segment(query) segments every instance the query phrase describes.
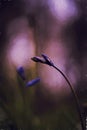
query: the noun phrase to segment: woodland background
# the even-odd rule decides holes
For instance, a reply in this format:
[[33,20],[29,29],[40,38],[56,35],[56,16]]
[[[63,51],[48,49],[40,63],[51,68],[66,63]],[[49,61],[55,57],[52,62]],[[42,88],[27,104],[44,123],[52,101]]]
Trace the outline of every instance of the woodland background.
[[[87,100],[87,1],[85,0],[31,0],[0,0],[0,129],[9,130],[19,130],[17,129],[30,130],[81,130],[80,126],[78,114],[74,100],[70,89],[65,81],[61,75],[51,68],[40,64],[36,64],[31,61],[31,57],[35,56],[39,56],[43,53],[47,54],[53,61],[68,77],[71,83],[72,83],[85,112],[86,114]],[[36,77],[40,77],[41,81],[37,85],[27,88],[25,86],[23,82],[20,78],[17,73],[17,69],[19,66],[23,66],[26,74],[27,80],[30,80]]]

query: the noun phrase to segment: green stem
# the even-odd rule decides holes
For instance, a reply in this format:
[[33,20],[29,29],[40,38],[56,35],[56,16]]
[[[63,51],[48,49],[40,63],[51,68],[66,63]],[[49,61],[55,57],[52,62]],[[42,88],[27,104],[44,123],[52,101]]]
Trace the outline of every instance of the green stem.
[[80,109],[80,105],[79,100],[73,87],[68,79],[62,71],[54,65],[51,66],[57,70],[57,71],[61,73],[61,74],[65,79],[69,86],[72,92],[73,96],[74,97],[77,108],[79,115],[81,125],[82,129],[83,130],[85,130],[84,121],[83,120],[83,116]]

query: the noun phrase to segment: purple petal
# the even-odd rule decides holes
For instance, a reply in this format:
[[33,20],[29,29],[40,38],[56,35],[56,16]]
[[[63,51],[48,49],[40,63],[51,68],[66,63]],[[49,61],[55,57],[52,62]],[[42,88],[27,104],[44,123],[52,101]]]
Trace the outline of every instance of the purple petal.
[[34,85],[40,81],[40,78],[35,78],[37,79],[34,79],[26,83],[26,87],[29,87]]
[[26,79],[25,76],[24,68],[21,66],[22,67],[18,67],[17,70],[18,73],[20,77],[24,80]]
[[55,65],[53,63],[47,55],[43,54],[40,55],[45,59],[45,63],[51,66]]
[[41,54],[42,57],[46,60],[48,60],[48,56],[45,54]]
[[36,57],[38,56],[31,58],[33,61],[38,62],[44,63],[45,61],[40,57]]

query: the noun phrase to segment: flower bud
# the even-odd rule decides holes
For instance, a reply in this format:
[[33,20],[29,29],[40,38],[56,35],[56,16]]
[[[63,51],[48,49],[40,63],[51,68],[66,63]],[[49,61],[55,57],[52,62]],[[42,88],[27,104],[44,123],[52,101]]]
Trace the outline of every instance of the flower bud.
[[20,77],[24,80],[26,79],[24,69],[21,65],[21,67],[19,67],[18,66],[17,71]]
[[34,85],[40,81],[40,78],[35,78],[37,79],[34,79],[26,83],[26,87],[29,87]]

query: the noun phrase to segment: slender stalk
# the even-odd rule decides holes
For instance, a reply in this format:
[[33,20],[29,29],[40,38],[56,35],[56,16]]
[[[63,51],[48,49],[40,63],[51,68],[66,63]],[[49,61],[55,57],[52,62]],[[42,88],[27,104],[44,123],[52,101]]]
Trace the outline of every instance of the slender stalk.
[[85,130],[85,127],[82,113],[80,107],[80,103],[75,91],[73,87],[68,79],[64,73],[58,68],[57,68],[47,55],[43,54],[42,55],[41,54],[42,58],[36,56],[36,57],[31,58],[34,62],[38,62],[49,65],[50,66],[56,69],[57,71],[61,73],[61,74],[64,78],[68,84],[70,88],[74,98],[77,108],[79,116],[82,129],[83,130]]
[[83,120],[83,116],[80,109],[80,105],[79,100],[73,87],[68,79],[64,73],[58,68],[54,65],[51,66],[57,70],[57,71],[61,73],[61,74],[65,79],[69,86],[72,92],[73,96],[74,97],[77,108],[79,115],[81,125],[82,129],[83,130],[85,130],[84,121]]

